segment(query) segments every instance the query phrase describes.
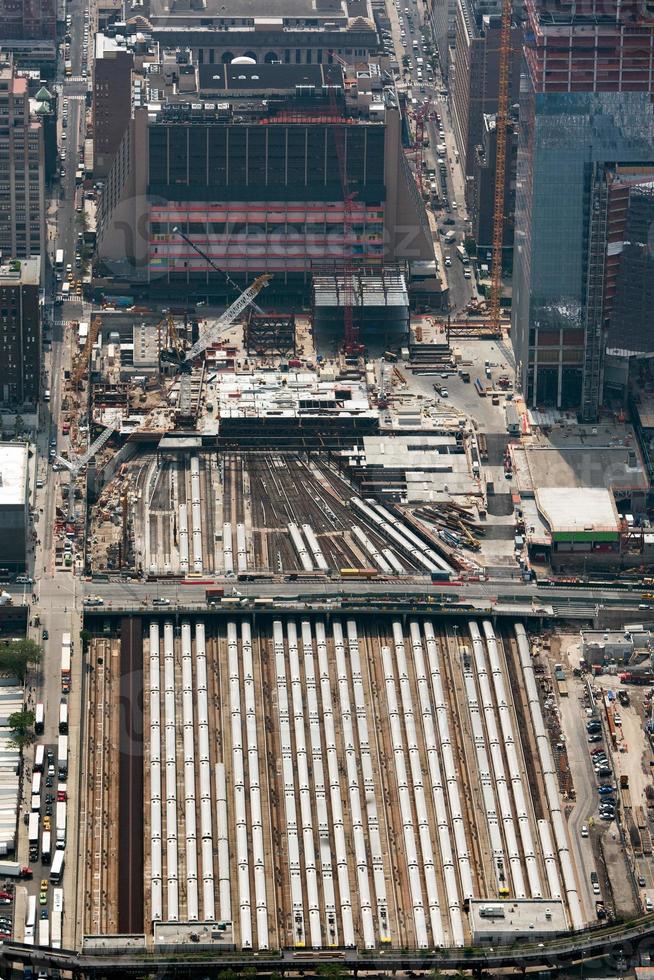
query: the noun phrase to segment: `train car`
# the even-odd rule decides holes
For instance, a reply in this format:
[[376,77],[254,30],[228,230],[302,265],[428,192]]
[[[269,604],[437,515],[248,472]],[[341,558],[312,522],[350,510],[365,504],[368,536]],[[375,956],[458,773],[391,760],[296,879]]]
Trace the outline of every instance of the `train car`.
[[339,571],[341,577],[346,578],[353,578],[370,579],[378,577],[379,573],[376,568],[341,568]]
[[210,604],[215,603],[223,598],[224,594],[224,587],[206,588],[205,595],[205,601]]

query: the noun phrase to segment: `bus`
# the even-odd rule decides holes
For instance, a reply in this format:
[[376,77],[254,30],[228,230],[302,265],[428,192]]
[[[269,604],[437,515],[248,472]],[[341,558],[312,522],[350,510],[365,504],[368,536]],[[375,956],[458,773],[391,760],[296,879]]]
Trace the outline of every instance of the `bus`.
[[72,75],[72,61],[70,60],[66,60],[65,63],[65,73],[66,77],[71,77]]
[[37,703],[35,711],[35,733],[39,735],[43,734],[44,730],[44,707],[43,703]]
[[63,271],[64,265],[64,253],[63,249],[57,249],[55,257],[55,269],[58,271]]
[[60,704],[59,717],[59,735],[68,735],[68,704],[62,700]]
[[457,245],[456,248],[457,255],[460,260],[464,266],[468,266],[470,264],[470,260],[468,255],[463,245]]

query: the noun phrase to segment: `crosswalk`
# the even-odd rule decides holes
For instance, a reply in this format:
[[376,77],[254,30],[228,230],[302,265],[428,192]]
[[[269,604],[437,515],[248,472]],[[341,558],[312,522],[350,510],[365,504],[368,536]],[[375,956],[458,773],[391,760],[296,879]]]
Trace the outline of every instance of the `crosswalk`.
[[65,84],[78,84],[80,83],[87,84],[88,80],[89,79],[85,77],[80,75],[78,76],[73,76],[69,77],[65,80]]

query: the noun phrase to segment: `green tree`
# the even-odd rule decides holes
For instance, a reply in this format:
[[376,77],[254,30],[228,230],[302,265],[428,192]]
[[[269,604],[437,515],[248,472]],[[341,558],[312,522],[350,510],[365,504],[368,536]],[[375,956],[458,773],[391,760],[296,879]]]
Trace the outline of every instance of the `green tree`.
[[477,244],[475,238],[467,234],[464,238],[464,246],[467,253],[471,256],[475,256],[477,253]]
[[24,734],[33,728],[35,720],[34,712],[27,710],[24,710],[11,714],[8,719],[8,726],[15,732],[19,734]]
[[22,733],[14,732],[9,740],[9,744],[20,750],[30,746],[35,740],[35,734],[30,731]]
[[33,640],[26,639],[24,640],[12,641],[0,647],[0,673],[17,677],[24,683],[29,667],[41,663],[42,655],[42,648]]

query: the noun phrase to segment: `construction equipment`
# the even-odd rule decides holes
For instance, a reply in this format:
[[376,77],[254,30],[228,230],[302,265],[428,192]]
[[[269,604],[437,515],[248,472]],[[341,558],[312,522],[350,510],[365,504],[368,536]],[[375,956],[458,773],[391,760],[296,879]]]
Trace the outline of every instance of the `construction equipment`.
[[269,275],[263,275],[256,278],[250,285],[237,299],[199,339],[186,353],[179,347],[173,347],[161,351],[161,360],[178,365],[181,370],[190,369],[190,362],[214,344],[219,342],[225,332],[245,309],[252,304],[254,299],[273,277]]
[[68,518],[72,523],[75,519],[75,482],[78,475],[87,464],[103,447],[117,428],[117,422],[106,428],[96,440],[91,445],[83,455],[70,454],[70,460],[58,455],[56,455],[56,461],[65,467],[70,473],[69,492],[69,514]]
[[71,377],[71,381],[73,388],[78,388],[88,368],[90,354],[99,334],[102,323],[100,316],[95,316],[92,321],[84,347],[78,355]]
[[[175,360],[182,361],[184,354],[183,343],[178,333],[173,316],[168,312],[164,311],[164,315],[157,325],[158,349],[160,360],[171,360],[171,357],[162,357],[163,351],[176,351],[177,353]],[[166,326],[165,341],[165,345],[162,336],[162,326]]]
[[[200,257],[204,259],[211,268],[218,274],[224,277],[226,281],[236,292],[240,292],[240,287],[231,277],[228,272],[219,268],[216,264],[192,239],[182,232],[178,226],[174,226],[172,231],[183,239]],[[264,312],[256,303],[252,303],[253,307],[256,312],[260,314]]]
[[499,52],[499,71],[498,104],[495,129],[496,137],[496,167],[495,182],[490,302],[489,306],[491,331],[501,333],[501,297],[506,167],[507,131],[509,100],[509,83],[511,52],[511,23],[512,9],[511,0],[502,0],[502,13]]

